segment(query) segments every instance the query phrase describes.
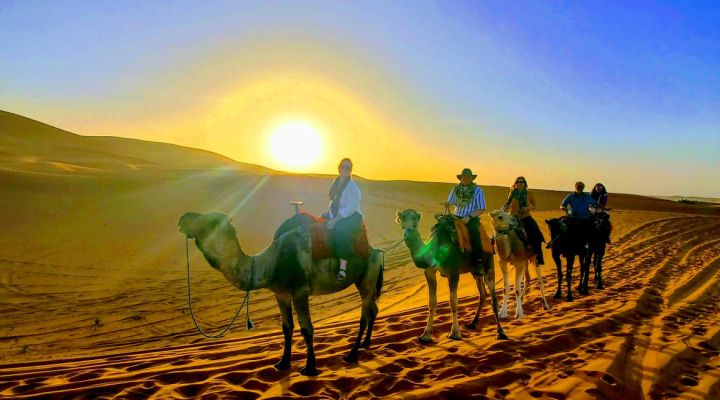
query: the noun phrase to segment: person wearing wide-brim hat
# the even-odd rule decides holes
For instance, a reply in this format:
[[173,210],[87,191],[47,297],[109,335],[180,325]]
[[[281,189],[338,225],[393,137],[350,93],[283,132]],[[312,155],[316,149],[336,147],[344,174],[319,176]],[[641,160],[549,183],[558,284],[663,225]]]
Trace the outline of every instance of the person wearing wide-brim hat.
[[460,183],[451,189],[448,199],[448,203],[455,205],[454,215],[460,218],[468,227],[471,241],[473,262],[479,265],[483,262],[482,242],[480,230],[480,216],[486,208],[484,192],[474,181],[478,175],[472,173],[471,169],[465,168],[457,177]]

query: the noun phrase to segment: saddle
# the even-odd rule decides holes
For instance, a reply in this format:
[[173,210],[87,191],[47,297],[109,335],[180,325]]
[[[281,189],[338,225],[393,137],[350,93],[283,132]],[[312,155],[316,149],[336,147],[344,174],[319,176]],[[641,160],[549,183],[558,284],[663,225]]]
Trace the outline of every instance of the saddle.
[[[457,236],[458,247],[464,252],[468,253],[472,251],[472,244],[468,227],[458,218],[453,218],[454,225]],[[482,252],[487,253],[493,253],[493,247],[490,238],[482,224],[479,224],[480,237],[482,245]]]
[[[313,220],[307,224],[310,239],[312,259],[315,261],[322,259],[330,258],[334,257],[331,238],[332,231],[325,226],[323,218],[312,216]],[[370,247],[367,236],[367,230],[364,222],[362,227],[354,232],[351,237],[353,244],[353,254],[358,257],[367,258],[370,254]]]

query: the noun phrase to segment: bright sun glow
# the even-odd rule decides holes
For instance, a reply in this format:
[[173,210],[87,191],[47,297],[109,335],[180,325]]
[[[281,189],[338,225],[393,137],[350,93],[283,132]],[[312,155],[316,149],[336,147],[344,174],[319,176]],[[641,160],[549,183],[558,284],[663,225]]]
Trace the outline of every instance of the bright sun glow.
[[313,165],[319,160],[322,150],[322,141],[318,130],[310,124],[304,121],[288,121],[278,126],[271,131],[268,146],[269,153],[276,162],[284,168],[292,170],[298,170],[306,168]]

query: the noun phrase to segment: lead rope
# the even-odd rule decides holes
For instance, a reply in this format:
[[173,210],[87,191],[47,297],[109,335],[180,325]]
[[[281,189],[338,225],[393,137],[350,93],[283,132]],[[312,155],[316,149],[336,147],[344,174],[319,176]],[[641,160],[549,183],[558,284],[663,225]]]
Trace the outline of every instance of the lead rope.
[[[187,276],[188,297],[188,301],[191,317],[198,332],[206,338],[215,339],[223,337],[233,324],[239,315],[243,307],[247,304],[247,329],[253,329],[253,324],[249,317],[249,298],[250,292],[248,289],[242,303],[238,309],[235,315],[230,322],[220,333],[213,335],[206,333],[199,325],[197,321],[193,310],[190,277],[189,248],[188,244],[189,240],[186,237],[186,254]],[[248,286],[249,288],[252,281],[254,258],[251,264],[250,279]]]

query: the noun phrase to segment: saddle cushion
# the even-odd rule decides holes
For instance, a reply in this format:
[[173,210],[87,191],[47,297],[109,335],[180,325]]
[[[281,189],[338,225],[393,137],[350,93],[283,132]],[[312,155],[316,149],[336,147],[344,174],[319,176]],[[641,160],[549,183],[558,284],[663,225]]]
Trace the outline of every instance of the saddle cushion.
[[[332,231],[325,226],[322,219],[316,218],[316,222],[309,224],[309,228],[312,258],[316,261],[322,259],[330,258],[334,257],[331,238]],[[356,256],[366,258],[370,256],[370,248],[365,223],[352,235],[351,239],[353,242],[353,254]]]
[[[472,244],[468,227],[463,223],[461,219],[455,219],[454,222],[458,238],[458,247],[465,252],[471,252],[472,248]],[[490,237],[482,224],[479,224],[480,237],[482,246],[482,252],[487,253],[493,253],[493,248]]]

